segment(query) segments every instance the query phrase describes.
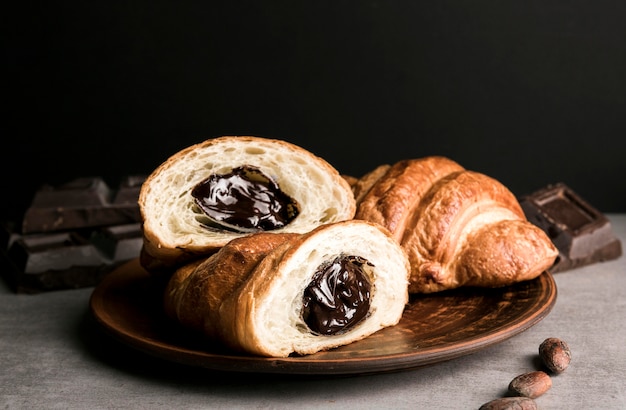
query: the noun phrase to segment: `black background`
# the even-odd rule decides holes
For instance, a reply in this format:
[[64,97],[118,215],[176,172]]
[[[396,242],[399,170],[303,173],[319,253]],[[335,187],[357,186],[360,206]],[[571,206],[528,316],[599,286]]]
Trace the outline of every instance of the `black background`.
[[114,187],[124,175],[146,174],[179,149],[218,135],[257,135],[291,141],[326,159],[341,172],[358,176],[383,163],[431,155],[446,155],[470,169],[493,175],[519,196],[555,182],[564,182],[603,212],[625,212],[626,64],[626,1],[380,1],[292,2],[177,2],[173,1],[77,2],[24,2],[2,8],[2,27],[4,82],[2,185],[4,216],[19,217],[41,183],[59,184],[80,176],[101,176]]

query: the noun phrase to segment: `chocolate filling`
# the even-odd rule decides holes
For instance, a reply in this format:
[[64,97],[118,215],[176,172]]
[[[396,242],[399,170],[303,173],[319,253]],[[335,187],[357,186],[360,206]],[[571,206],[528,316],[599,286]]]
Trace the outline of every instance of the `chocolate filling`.
[[199,183],[194,187],[191,193],[196,203],[210,220],[208,227],[213,225],[221,228],[241,232],[267,231],[284,227],[299,215],[298,203],[281,190],[275,181],[263,174],[259,169],[249,166],[236,167],[229,173],[220,175],[216,174],[210,176]]
[[304,291],[303,302],[303,319],[313,333],[324,335],[334,335],[347,331],[361,321],[369,314],[371,285],[363,265],[374,266],[364,258],[358,256],[340,255],[331,262],[323,264],[315,273],[311,281]]

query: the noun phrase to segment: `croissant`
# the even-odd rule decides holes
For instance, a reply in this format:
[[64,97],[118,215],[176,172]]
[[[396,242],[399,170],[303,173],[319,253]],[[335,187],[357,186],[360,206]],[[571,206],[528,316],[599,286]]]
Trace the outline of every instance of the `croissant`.
[[141,264],[149,271],[167,271],[202,256],[210,255],[233,239],[260,231],[304,233],[320,225],[354,218],[355,202],[349,183],[327,162],[304,149],[285,141],[249,136],[225,136],[208,140],[188,147],[174,154],[153,171],[143,183],[138,201],[143,223],[143,246],[141,252]]
[[237,352],[270,357],[310,354],[348,344],[366,337],[381,329],[398,323],[408,300],[408,259],[399,245],[382,226],[364,221],[350,220],[320,226],[305,234],[262,232],[234,239],[214,254],[202,260],[195,260],[177,269],[169,279],[164,294],[164,309],[167,316],[186,327]]
[[408,255],[411,267],[409,293],[430,293],[464,286],[499,287],[534,278],[552,266],[558,254],[557,249],[545,233],[527,220],[516,197],[500,182],[486,175],[465,169],[456,162],[440,155],[400,161],[394,164],[379,167],[352,185],[357,202],[356,218],[380,224],[389,230]]

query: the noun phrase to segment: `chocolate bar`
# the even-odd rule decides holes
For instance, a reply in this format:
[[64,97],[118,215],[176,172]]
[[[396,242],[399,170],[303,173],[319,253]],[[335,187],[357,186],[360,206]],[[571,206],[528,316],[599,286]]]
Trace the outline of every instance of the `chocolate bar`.
[[595,263],[615,259],[622,255],[622,246],[620,241],[613,233],[610,222],[606,216],[592,206],[569,187],[563,183],[558,183],[550,185],[520,199],[520,203],[528,220],[545,231],[559,251],[559,256],[550,270],[553,273],[560,272]]
[[10,285],[19,293],[36,293],[45,291],[94,286],[109,272],[124,262],[138,257],[143,243],[138,200],[140,189],[145,177],[141,176],[131,176],[123,179],[117,190],[113,190],[100,178],[79,178],[57,187],[46,185],[38,190],[21,224],[11,223],[4,224],[0,233],[0,260],[2,271]]
[[46,291],[93,286],[100,282],[105,275],[124,262],[139,256],[142,243],[142,236],[140,223],[101,228],[94,230],[81,230],[21,236],[17,235],[4,253],[5,259],[4,273],[8,275],[8,282],[19,293],[37,293]]
[[140,222],[140,214],[137,202],[140,189],[145,178],[140,176],[134,176],[125,178],[121,183],[117,191],[111,189],[104,180],[98,177],[86,178],[79,178],[59,186],[44,185],[37,191],[29,208],[25,213],[22,224],[22,234],[62,231],[81,228],[126,224]]

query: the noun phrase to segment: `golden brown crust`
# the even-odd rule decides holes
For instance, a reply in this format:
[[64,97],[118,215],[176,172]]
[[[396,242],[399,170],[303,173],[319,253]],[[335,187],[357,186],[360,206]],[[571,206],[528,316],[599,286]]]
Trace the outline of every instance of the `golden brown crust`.
[[354,184],[358,183],[359,179],[360,178],[351,175],[343,174],[341,176],[350,186],[352,189]]
[[[236,350],[246,350],[241,346],[256,346],[260,344],[256,337],[256,333],[252,330],[256,325],[254,320],[256,316],[249,313],[255,310],[254,303],[257,297],[266,294],[278,270],[278,265],[287,251],[301,241],[302,236],[294,237],[284,243],[278,244],[272,252],[268,252],[258,259],[254,267],[254,276],[248,274],[246,282],[241,284],[242,288],[222,299],[221,302],[218,321],[221,325],[220,334],[222,343]],[[235,271],[239,267],[234,267]]]
[[[464,278],[463,283],[467,286],[478,286],[499,287],[534,278],[546,270],[554,261],[554,255],[550,246],[546,246],[545,233],[537,227],[522,220],[504,220],[486,226],[472,233],[472,237],[468,241],[471,245],[462,251],[459,258],[455,262],[455,269],[459,277]],[[502,257],[502,255],[511,255],[511,257]],[[510,238],[519,238],[514,241]]]
[[486,175],[470,171],[459,171],[448,175],[435,183],[420,200],[419,205],[407,218],[408,223],[403,235],[401,242],[408,247],[413,244],[418,247],[414,255],[426,255],[434,259],[449,260],[457,250],[460,241],[465,239],[463,228],[475,218],[480,217],[483,213],[491,211],[493,207],[503,208],[512,214],[508,218],[524,219],[524,214],[514,195],[500,183]]
[[458,164],[448,158],[437,156],[432,156],[418,159],[404,160],[382,169],[377,168],[373,177],[370,173],[365,177],[366,184],[371,186],[358,202],[355,219],[368,220],[380,224],[390,230],[397,240],[401,240],[408,218],[412,215],[420,200],[434,183],[443,177],[453,172],[464,169]]
[[391,166],[387,164],[384,164],[377,167],[373,170],[363,176],[355,181],[352,181],[351,185],[355,199],[357,202],[361,201],[363,197],[367,194],[377,181],[385,175]]
[[427,157],[422,159],[402,161],[392,166],[357,204],[356,217],[381,224],[391,231],[408,255],[411,266],[410,293],[429,293],[464,286],[498,287],[534,278],[550,267],[557,256],[557,250],[543,231],[528,222],[515,196],[500,182],[483,174],[463,169],[459,164],[442,157]]
[[[194,261],[177,269],[170,279],[166,288],[164,307],[167,315],[188,327],[202,331],[209,337],[215,337],[219,329],[214,328],[220,322],[219,318],[222,302],[227,299],[244,283],[260,261],[264,259],[266,255],[280,245],[300,236],[294,233],[260,233],[252,237],[245,237],[234,239],[223,247],[216,253],[206,259]],[[193,274],[193,280],[187,280]]]
[[[305,234],[280,234],[260,233],[233,240],[208,259],[179,268],[170,279],[164,294],[166,314],[186,327],[194,329],[213,341],[219,342],[235,351],[265,356],[286,357],[292,353],[309,354],[347,344],[365,337],[385,327],[397,324],[408,301],[408,287],[409,264],[405,253],[385,229],[376,224],[357,220],[351,220],[321,226]],[[371,284],[368,309],[366,317],[346,331],[329,336],[318,334],[310,330],[303,316],[303,302],[304,292],[320,268],[341,255],[353,255],[371,262],[362,270]]]

